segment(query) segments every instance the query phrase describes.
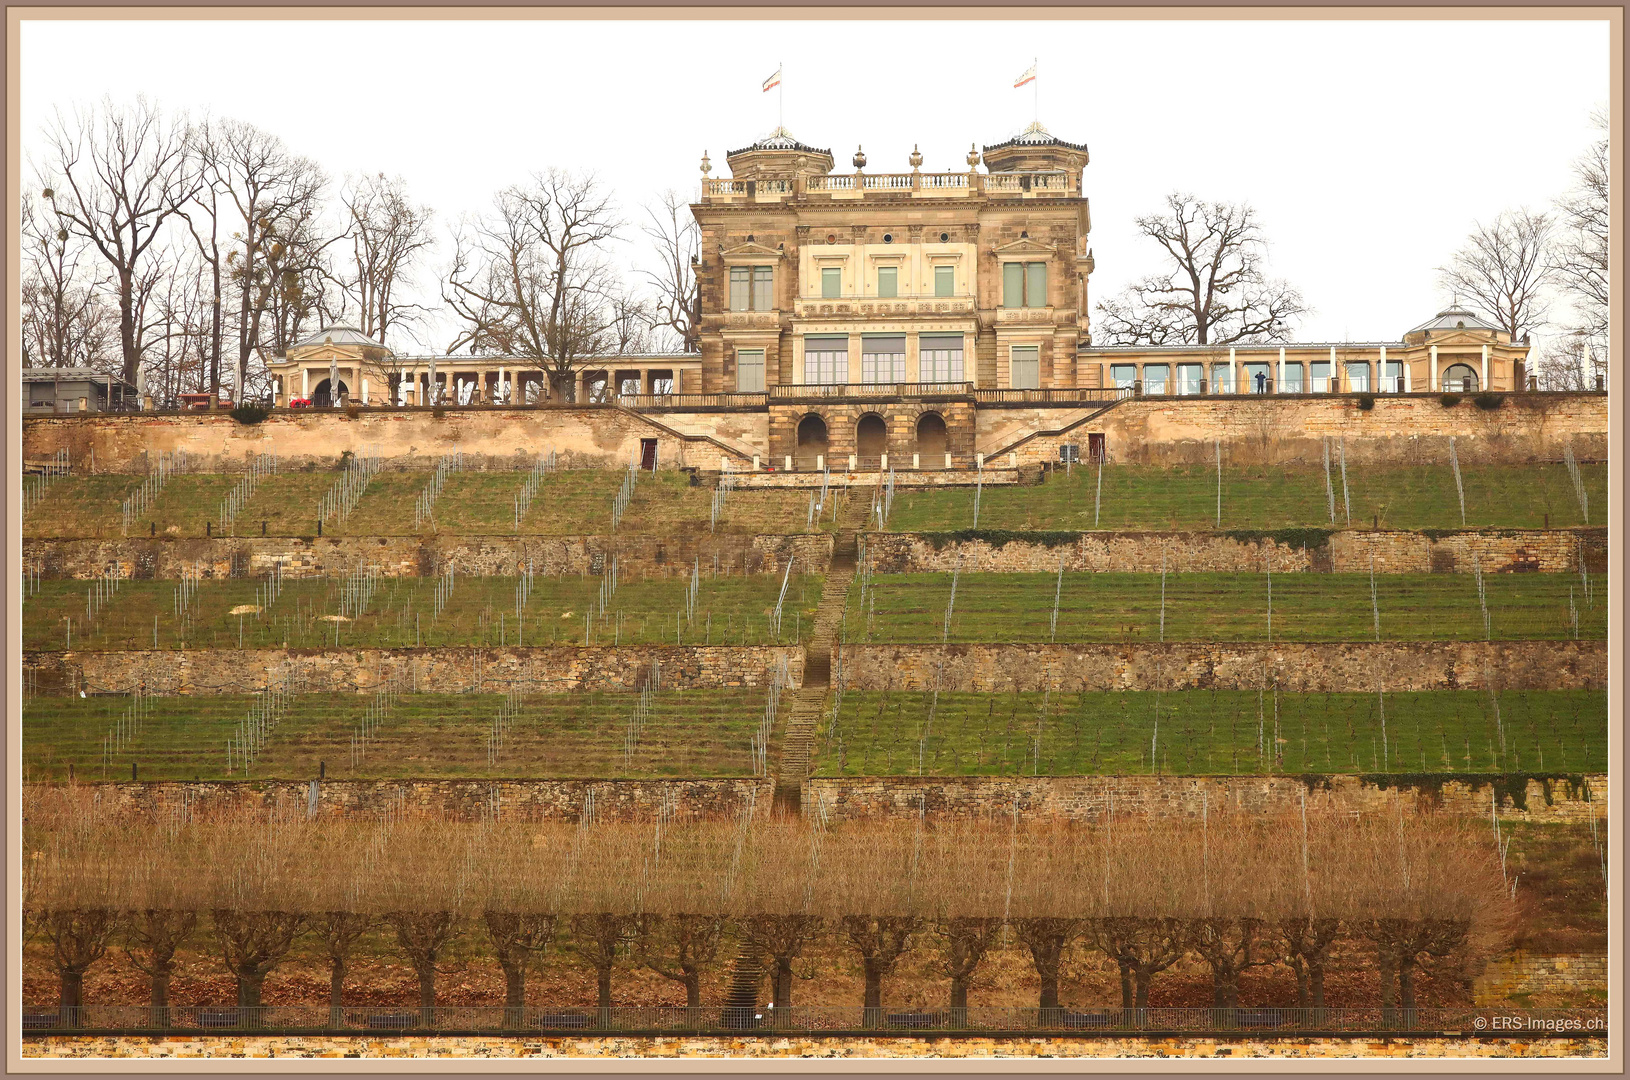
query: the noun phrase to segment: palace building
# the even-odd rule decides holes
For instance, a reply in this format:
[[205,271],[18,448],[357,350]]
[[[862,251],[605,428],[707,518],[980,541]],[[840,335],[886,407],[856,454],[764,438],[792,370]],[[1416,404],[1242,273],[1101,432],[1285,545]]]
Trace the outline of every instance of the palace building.
[[[1093,345],[1090,325],[1091,215],[1084,187],[1088,148],[1056,138],[1036,122],[1010,140],[971,149],[955,168],[923,170],[924,156],[913,147],[904,172],[872,172],[860,147],[841,173],[830,150],[807,146],[782,129],[725,157],[730,177],[716,177],[705,153],[699,199],[691,208],[699,229],[700,353],[600,357],[577,373],[576,401],[657,413],[675,430],[716,426],[709,416],[730,412],[739,446],[772,462],[804,469],[849,457],[875,463],[886,453],[930,467],[969,464],[1026,425],[1041,426],[1034,409],[1083,409],[1131,396],[1462,392],[1529,389],[1527,345],[1472,311],[1454,305],[1391,341],[1175,346]],[[300,397],[317,405],[536,404],[549,400],[548,378],[536,360],[497,356],[397,356],[353,328],[335,325],[310,336],[270,364],[279,405]]]

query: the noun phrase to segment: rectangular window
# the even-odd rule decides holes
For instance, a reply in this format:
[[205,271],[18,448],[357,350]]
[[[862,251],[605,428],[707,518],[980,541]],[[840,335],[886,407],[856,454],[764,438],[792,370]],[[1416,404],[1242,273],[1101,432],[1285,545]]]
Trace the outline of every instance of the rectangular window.
[[1209,388],[1212,393],[1218,394],[1234,392],[1231,379],[1229,366],[1225,363],[1214,363],[1211,368],[1211,376],[1212,382]]
[[752,298],[751,309],[757,311],[769,311],[774,307],[773,294],[773,268],[766,266],[752,267]]
[[1167,390],[1169,371],[1169,366],[1165,364],[1144,364],[1144,393],[1152,395],[1165,394]]
[[743,393],[760,393],[765,391],[765,350],[738,350],[736,354],[737,368],[736,391]]
[[1186,395],[1196,395],[1200,393],[1200,383],[1204,374],[1203,364],[1180,364],[1178,368],[1178,393]]
[[1113,386],[1117,388],[1131,388],[1137,377],[1137,368],[1135,364],[1111,364],[1110,369],[1110,376]]
[[842,271],[841,267],[822,267],[821,272],[821,298],[838,298],[841,294]]
[[939,297],[950,297],[954,295],[955,279],[955,266],[939,265],[934,268],[934,296]]
[[1370,370],[1368,362],[1349,362],[1346,366],[1348,388],[1354,392],[1368,392],[1370,388],[1369,372]]
[[1003,295],[1002,306],[1009,308],[1023,307],[1024,265],[1020,263],[1005,263],[1002,268],[1003,272]]
[[1314,393],[1323,393],[1330,391],[1330,361],[1315,361],[1310,364],[1310,390]]
[[1304,393],[1303,366],[1300,362],[1288,362],[1281,365],[1280,380],[1280,386],[1281,392],[1292,393]]
[[848,383],[848,336],[806,336],[804,358],[804,385],[838,385]]
[[923,383],[960,383],[966,381],[964,371],[964,338],[960,335],[922,335],[919,340],[919,381]]
[[870,384],[896,384],[906,382],[906,337],[902,335],[864,335],[862,346],[862,382]]
[[896,298],[898,294],[898,267],[878,267],[877,296],[881,298]]
[[1010,385],[1014,388],[1027,389],[1039,388],[1039,346],[1014,346],[1011,351],[1011,372]]
[[1028,307],[1038,308],[1047,306],[1047,268],[1045,262],[1018,263],[1003,263],[1003,297],[1002,306],[1010,308]]
[[750,301],[751,267],[731,267],[729,272],[730,284],[729,311],[745,311],[750,309]]
[[1046,264],[1041,262],[1026,263],[1026,288],[1025,307],[1038,308],[1047,306],[1047,283]]

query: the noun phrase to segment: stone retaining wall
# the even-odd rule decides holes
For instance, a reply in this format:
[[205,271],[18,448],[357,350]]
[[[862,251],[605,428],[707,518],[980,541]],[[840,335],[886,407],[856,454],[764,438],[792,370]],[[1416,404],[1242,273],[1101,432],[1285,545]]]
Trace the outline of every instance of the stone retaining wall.
[[24,540],[24,563],[38,567],[44,579],[88,579],[110,571],[135,579],[175,579],[196,569],[211,579],[262,577],[281,564],[285,577],[341,577],[354,571],[360,559],[391,577],[436,576],[450,568],[462,576],[510,576],[531,562],[535,574],[603,574],[616,554],[619,579],[688,575],[697,558],[710,571],[716,558],[720,573],[782,573],[788,559],[796,559],[798,572],[823,574],[830,559],[833,538],[828,534],[761,535],[676,533],[666,536],[516,536],[254,537],[209,539],[143,538],[57,540]]
[[340,692],[370,693],[392,678],[399,692],[465,693],[484,692],[563,693],[577,691],[631,691],[640,689],[653,661],[659,662],[664,689],[767,686],[778,659],[786,657],[794,680],[801,679],[803,649],[789,646],[611,646],[595,647],[371,649],[367,648],[36,652],[23,656],[39,694],[128,693],[140,687],[155,695],[255,694],[280,677],[297,693]]
[[501,819],[580,821],[587,796],[592,795],[596,820],[653,820],[661,807],[682,819],[735,819],[748,803],[767,815],[774,782],[759,777],[662,780],[601,779],[453,780],[410,779],[398,781],[312,780],[100,782],[78,785],[95,791],[103,808],[128,821],[169,821],[172,810],[185,804],[196,815],[283,805],[303,808],[319,816],[374,815],[387,811],[461,821],[478,821],[497,812]]
[[1606,1058],[1607,1039],[1574,1036],[1471,1037],[1467,1036],[1408,1038],[1381,1035],[1271,1038],[1243,1036],[1115,1037],[1018,1036],[1006,1037],[707,1036],[519,1037],[491,1036],[186,1036],[25,1036],[20,1050],[24,1058],[346,1058],[379,1059],[628,1058],[657,1060],[752,1058],[821,1059],[983,1059],[1044,1060],[1055,1066],[1070,1058],[1234,1059],[1249,1058],[1341,1059],[1526,1058]]
[[1607,995],[1608,957],[1595,955],[1535,956],[1519,952],[1489,963],[1473,981],[1474,1003],[1482,1005],[1505,1001],[1516,995],[1543,993],[1596,994]]
[[915,777],[816,777],[805,782],[801,805],[808,810],[824,802],[828,814],[843,819],[914,816],[924,809],[930,814],[971,817],[1011,814],[1015,807],[1028,818],[1053,816],[1080,822],[1104,821],[1110,808],[1120,816],[1194,819],[1231,810],[1256,814],[1299,810],[1305,800],[1309,806],[1354,813],[1439,812],[1487,818],[1496,803],[1503,815],[1543,822],[1588,822],[1593,812],[1600,819],[1607,803],[1608,778],[1604,773],[1578,777],[1468,776],[1464,778],[1336,775],[1310,776],[1074,776],[925,778]]
[[1419,532],[1392,530],[1296,530],[1169,533],[1148,531],[1056,533],[1030,540],[1022,533],[864,533],[862,542],[878,573],[950,572],[956,567],[973,572],[1058,572],[1060,558],[1069,572],[1203,572],[1306,572],[1368,572],[1372,554],[1377,573],[1474,572],[1473,556],[1483,572],[1576,572],[1582,559],[1591,573],[1606,572],[1607,532],[1605,528],[1544,530],[1472,530]]
[[915,690],[938,688],[952,691],[1257,689],[1267,684],[1289,692],[1374,692],[1378,687],[1387,692],[1485,688],[1490,677],[1496,689],[1605,689],[1608,651],[1604,640],[1489,642],[1198,643],[982,645],[888,644],[847,645],[840,647],[841,679],[848,688]]

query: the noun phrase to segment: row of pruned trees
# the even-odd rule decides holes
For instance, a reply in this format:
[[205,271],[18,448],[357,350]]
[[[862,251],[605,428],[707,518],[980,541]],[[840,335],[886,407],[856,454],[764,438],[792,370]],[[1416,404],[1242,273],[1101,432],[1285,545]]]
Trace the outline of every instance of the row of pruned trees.
[[[423,333],[441,334],[448,314],[457,325],[445,351],[501,352],[535,359],[567,393],[570,374],[591,356],[648,350],[658,338],[693,351],[699,317],[692,260],[698,240],[683,197],[670,193],[648,213],[644,231],[655,246],[655,267],[635,289],[610,259],[626,228],[608,192],[596,178],[549,170],[497,193],[492,211],[460,223],[453,234],[451,267],[431,268],[433,211],[413,199],[403,180],[379,174],[347,176],[337,187],[323,168],[271,133],[233,118],[173,116],[141,98],[58,112],[31,149],[34,178],[23,200],[23,340],[26,366],[92,366],[144,384],[156,396],[239,387],[265,392],[265,361],[321,326],[345,320],[399,352]],[[426,270],[439,280],[444,312],[423,302]]]
[[1490,953],[1502,942],[1512,908],[1494,847],[1458,820],[1427,816],[1358,818],[1315,810],[1299,816],[1206,815],[1201,821],[1114,820],[1097,827],[981,821],[856,824],[732,821],[564,824],[489,820],[475,825],[409,818],[307,820],[303,809],[159,824],[114,822],[70,790],[32,795],[25,826],[25,918],[59,972],[63,1005],[81,1005],[84,973],[118,943],[152,980],[152,1004],[163,1007],[180,949],[207,930],[219,959],[237,980],[239,1005],[259,1005],[262,984],[303,935],[314,935],[328,954],[337,1008],[356,945],[370,927],[387,926],[419,977],[421,1006],[434,1007],[438,965],[454,937],[478,927],[506,980],[508,1005],[522,1005],[528,968],[551,942],[564,938],[597,976],[599,1006],[610,1008],[618,959],[627,956],[685,986],[688,1004],[698,1005],[703,974],[732,954],[726,942],[752,945],[770,968],[774,1003],[792,1004],[794,962],[823,934],[853,949],[865,974],[864,1006],[880,1007],[883,982],[911,950],[934,949],[954,1008],[966,1008],[970,984],[987,954],[1007,935],[1026,949],[1041,981],[1040,1008],[1057,1008],[1062,957],[1080,941],[1118,965],[1125,1008],[1147,1007],[1152,978],[1188,956],[1210,965],[1218,1007],[1235,1006],[1241,973],[1278,962],[1296,972],[1301,1006],[1322,1007],[1324,971],[1338,939],[1368,941],[1376,949],[1385,1001],[1413,1005],[1413,973],[1425,957]]

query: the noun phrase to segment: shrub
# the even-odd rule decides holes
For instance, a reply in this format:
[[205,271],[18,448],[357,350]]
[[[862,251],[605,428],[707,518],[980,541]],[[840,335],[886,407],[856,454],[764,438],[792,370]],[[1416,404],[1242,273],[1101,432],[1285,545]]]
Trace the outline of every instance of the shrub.
[[446,416],[444,407],[438,405],[433,407],[432,412],[433,418],[440,419]]
[[337,467],[340,471],[344,471],[349,465],[355,456],[353,451],[347,450],[341,453]]
[[353,403],[346,406],[345,415],[351,419],[356,419],[360,414],[360,406]]
[[233,408],[230,413],[233,419],[242,424],[251,425],[263,422],[269,415],[270,411],[267,407],[254,405],[243,404]]
[[1498,409],[1502,406],[1504,399],[1502,395],[1486,391],[1473,396],[1473,402],[1479,409],[1492,410]]
[[1444,393],[1440,398],[1440,403],[1443,407],[1448,408],[1454,407],[1460,403],[1461,399],[1460,395],[1451,393]]
[[1370,394],[1359,394],[1356,400],[1358,409],[1365,411],[1373,410],[1375,403],[1375,397]]

